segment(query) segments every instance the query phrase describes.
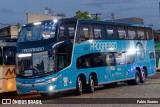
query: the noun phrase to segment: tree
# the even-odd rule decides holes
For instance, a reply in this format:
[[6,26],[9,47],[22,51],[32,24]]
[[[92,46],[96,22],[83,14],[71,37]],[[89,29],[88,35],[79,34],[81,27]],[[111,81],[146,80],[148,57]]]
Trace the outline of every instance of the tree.
[[96,20],[102,20],[102,18],[100,17],[96,17],[98,18],[94,17],[91,19]]
[[91,14],[90,16],[89,12],[86,11],[82,12],[80,10],[75,13],[76,14],[73,18],[88,19],[91,19]]
[[93,16],[96,14],[92,14],[92,15],[87,11],[81,12],[80,10],[75,13],[76,15],[72,18],[84,19],[88,19],[97,20],[101,20],[101,17],[98,17],[98,15],[102,15],[100,14],[99,14],[96,16]]

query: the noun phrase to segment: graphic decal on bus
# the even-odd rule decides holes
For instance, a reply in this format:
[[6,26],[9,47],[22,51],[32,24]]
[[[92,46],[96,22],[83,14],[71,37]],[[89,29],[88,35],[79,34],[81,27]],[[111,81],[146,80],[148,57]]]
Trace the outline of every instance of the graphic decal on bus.
[[117,49],[117,43],[115,42],[96,42],[91,44],[90,45],[90,49],[93,50],[98,50],[102,51],[107,50],[113,50]]
[[15,68],[12,69],[12,70],[9,68],[8,68],[6,73],[5,76],[8,77],[6,76],[16,75]]

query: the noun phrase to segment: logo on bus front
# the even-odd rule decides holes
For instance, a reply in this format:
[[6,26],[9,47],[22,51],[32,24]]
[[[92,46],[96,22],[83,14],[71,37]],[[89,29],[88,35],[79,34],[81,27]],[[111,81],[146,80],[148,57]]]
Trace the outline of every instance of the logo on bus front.
[[15,68],[11,68],[13,69],[9,68],[7,69],[6,67],[5,70],[6,68],[5,72],[6,70],[5,77],[14,77],[16,74]]
[[44,49],[44,47],[40,47],[36,48],[33,48],[23,49],[22,52],[34,52],[43,51]]
[[98,50],[102,51],[109,50],[113,50],[117,49],[117,43],[115,42],[96,42],[90,45],[90,47],[91,50],[97,50],[100,51]]

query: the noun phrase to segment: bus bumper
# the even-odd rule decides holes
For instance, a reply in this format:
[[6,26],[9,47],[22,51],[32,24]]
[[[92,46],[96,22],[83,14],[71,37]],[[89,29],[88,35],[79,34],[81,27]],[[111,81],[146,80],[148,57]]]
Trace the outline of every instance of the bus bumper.
[[45,86],[31,87],[18,87],[17,85],[17,94],[31,94],[44,93],[57,93],[58,91],[59,90],[55,90],[56,86],[57,85],[52,85],[50,84]]

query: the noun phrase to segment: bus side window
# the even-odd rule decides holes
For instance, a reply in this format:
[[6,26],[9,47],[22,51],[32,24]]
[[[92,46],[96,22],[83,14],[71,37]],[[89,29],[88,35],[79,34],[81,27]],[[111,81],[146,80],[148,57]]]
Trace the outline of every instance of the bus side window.
[[102,60],[100,54],[95,54],[93,58],[94,58],[93,61],[93,67],[102,67],[103,65]]
[[126,57],[125,54],[126,53],[115,53],[116,61],[116,65],[124,65],[126,62],[126,58],[124,57]]
[[126,30],[125,32],[124,26],[119,26],[117,27],[118,31],[118,38],[121,39],[125,39],[126,37]]
[[15,48],[11,47],[5,47],[3,48],[4,52],[3,50],[4,54],[3,52],[4,60],[4,64],[7,65],[15,65]]
[[115,57],[113,53],[107,53],[106,56],[106,65],[109,66],[114,66],[115,64]]
[[145,33],[143,28],[137,28],[138,39],[141,40],[147,39],[146,38]]
[[152,39],[152,30],[150,29],[146,29],[146,33],[147,39],[148,40]]
[[58,70],[62,70],[65,66],[65,59],[63,55],[59,55],[59,56],[58,60],[59,58],[58,63]]
[[70,39],[74,39],[75,29],[76,28],[72,26],[68,26],[69,37]]
[[131,27],[128,27],[128,33],[129,39],[133,39],[133,40],[137,38],[136,32],[135,28]]
[[81,24],[80,26],[79,35],[79,42],[86,41],[84,40],[89,40],[90,38],[89,25],[85,24]]
[[117,38],[117,34],[118,36],[117,30],[115,26],[107,26],[106,29],[107,35],[107,39],[112,40],[118,39]]
[[104,39],[105,37],[104,29],[103,25],[93,25],[94,38],[97,39]]
[[126,54],[126,64],[133,64],[134,62],[134,54],[130,54],[128,51]]
[[88,54],[83,56],[82,56],[77,59],[77,65],[76,65],[78,69],[89,68],[91,68],[91,64],[90,57],[92,55]]
[[78,69],[80,69],[84,68],[84,63],[82,62],[82,58],[81,57],[77,59],[77,61],[76,65]]
[[66,30],[64,25],[61,25],[59,31],[60,29],[58,39],[61,40],[65,40],[65,32]]

